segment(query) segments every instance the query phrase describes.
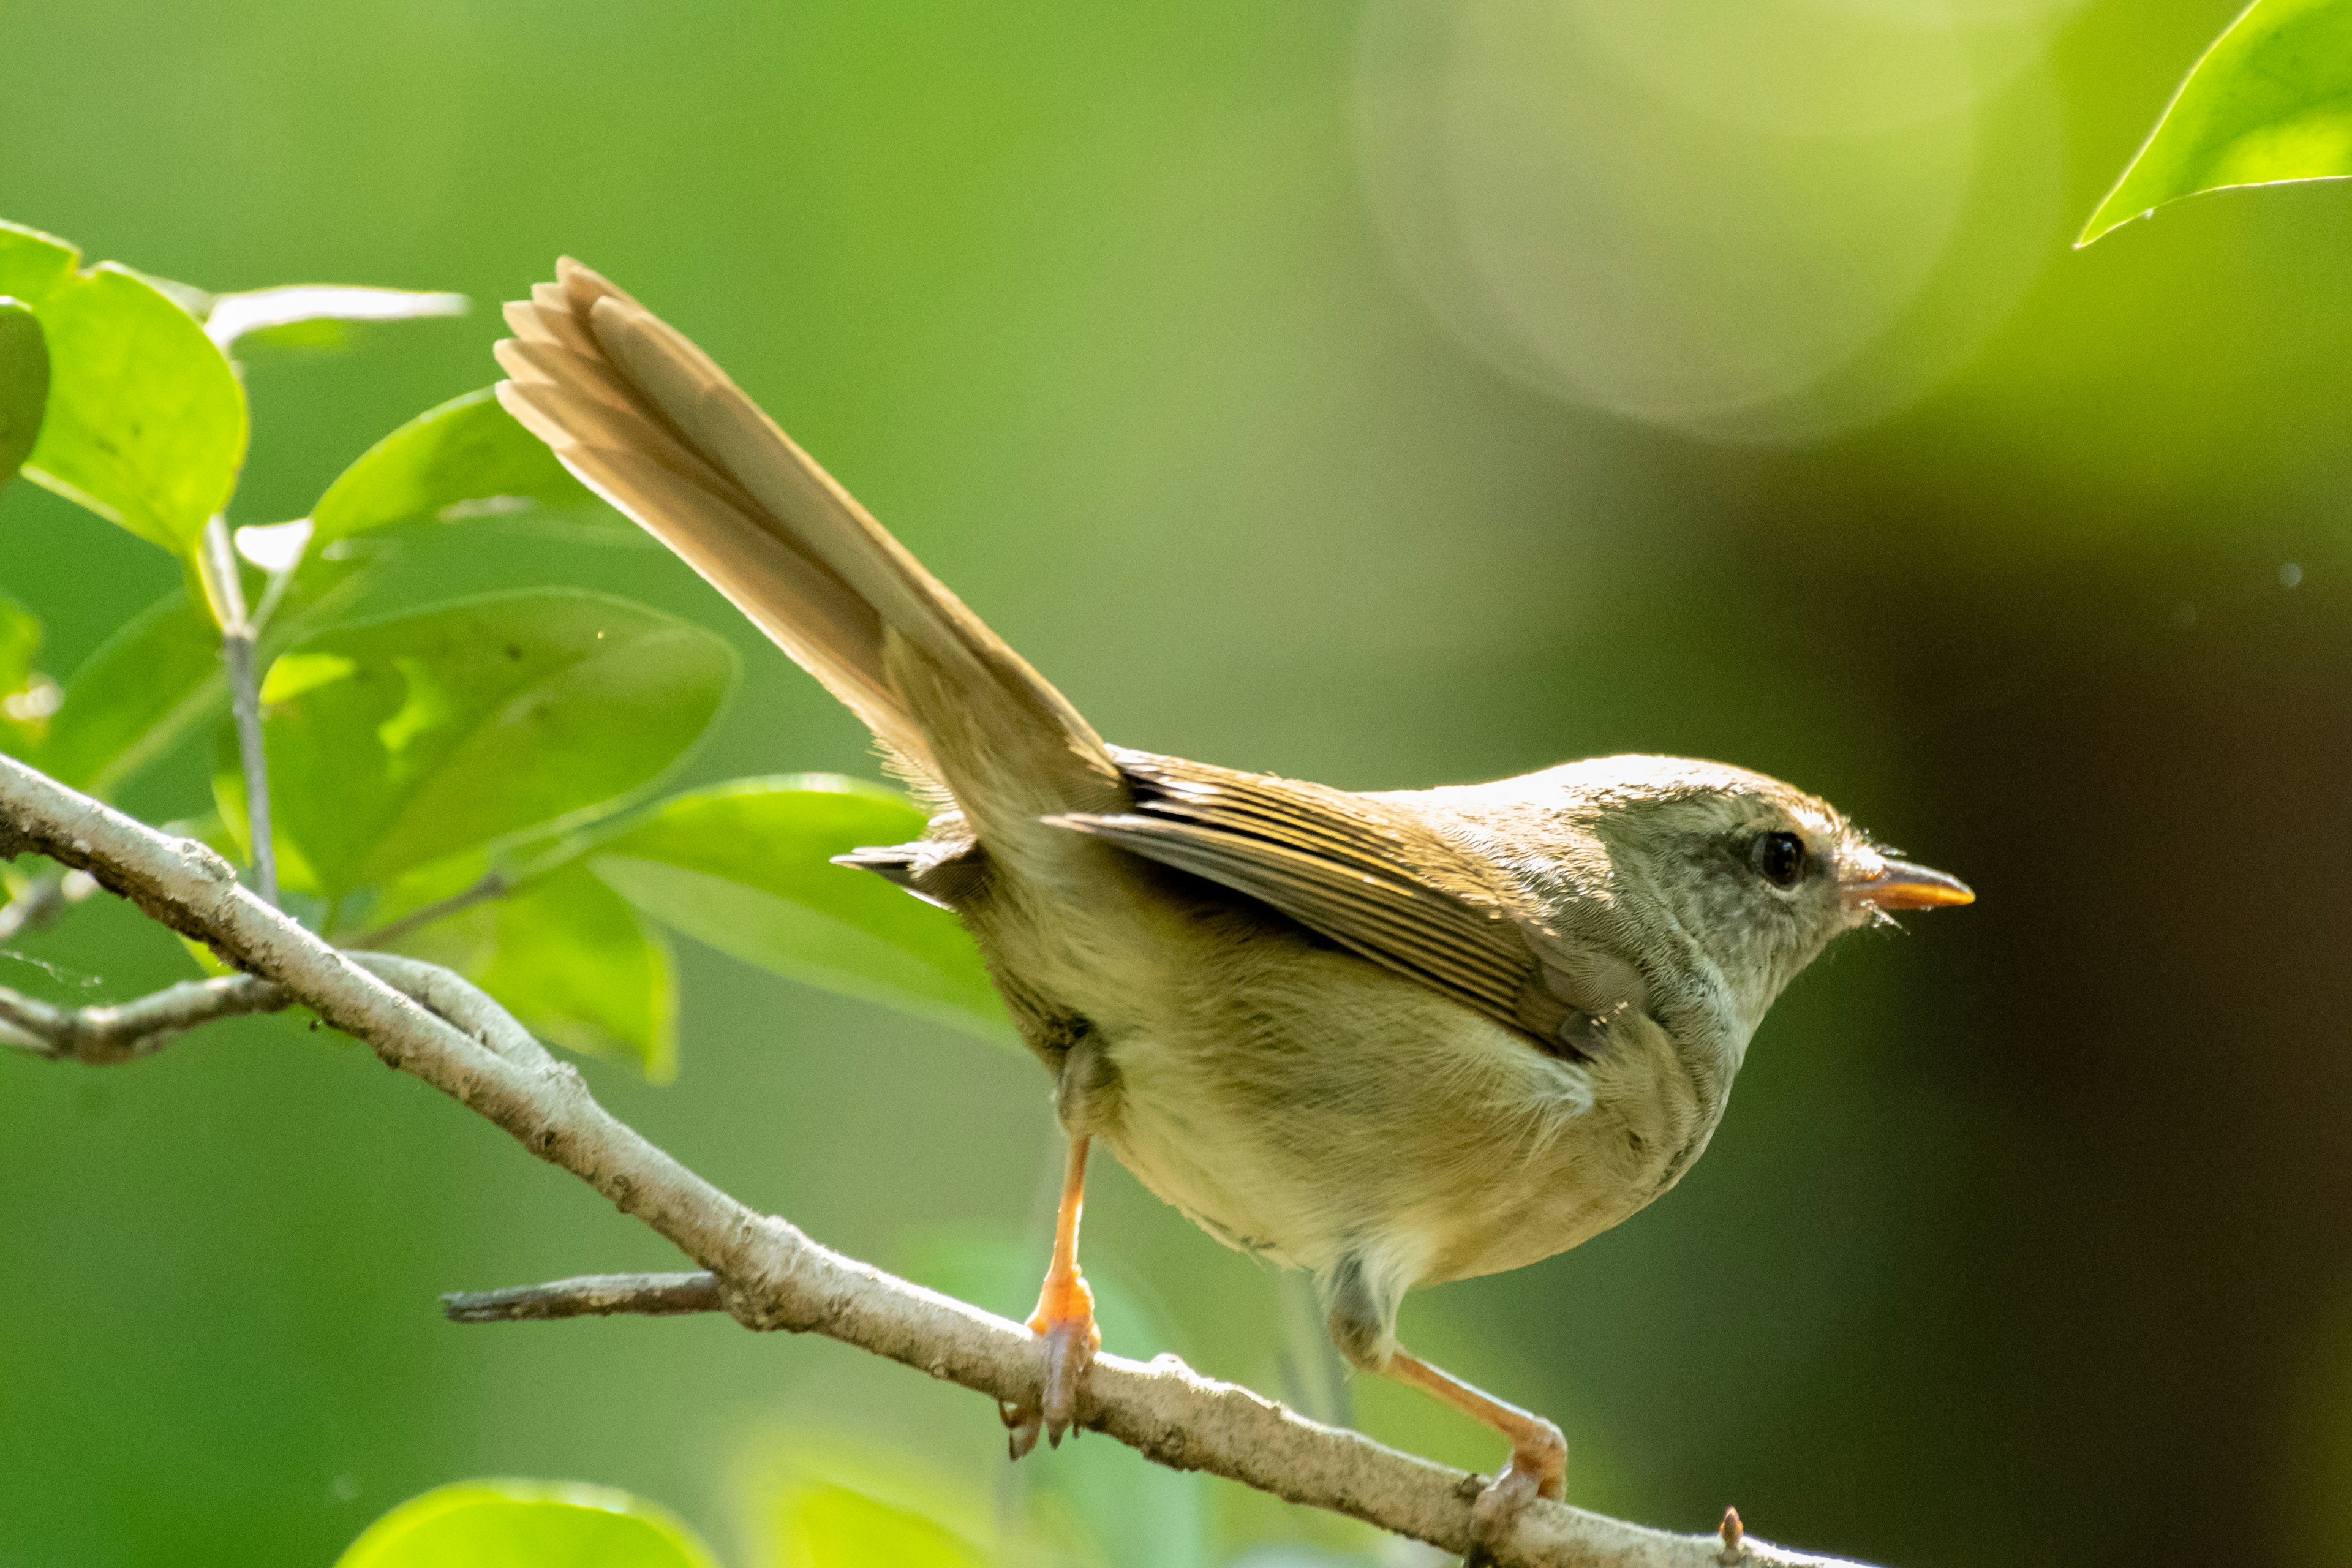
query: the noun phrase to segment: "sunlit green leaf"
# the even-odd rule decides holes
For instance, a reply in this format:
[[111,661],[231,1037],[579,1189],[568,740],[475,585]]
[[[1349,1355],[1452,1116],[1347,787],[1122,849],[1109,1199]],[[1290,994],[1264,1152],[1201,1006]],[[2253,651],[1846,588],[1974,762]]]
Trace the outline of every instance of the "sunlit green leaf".
[[0,485],[13,478],[37,442],[50,383],[50,366],[46,341],[36,312],[21,300],[0,296]]
[[2352,176],[2352,0],[2258,0],[2219,38],[2190,71],[2147,142],[2084,228],[2078,247],[2167,203],[2203,192],[2246,185]]
[[313,510],[316,545],[356,532],[409,521],[594,505],[595,497],[560,464],[549,447],[513,419],[487,388],[436,406],[387,436],[338,477]]
[[209,337],[226,351],[244,352],[257,345],[289,348],[336,348],[346,344],[356,324],[465,315],[470,305],[465,295],[359,286],[292,285],[205,296],[206,305],[198,314]]
[[1012,1039],[1010,1022],[971,942],[952,915],[909,895],[869,872],[831,865],[828,858],[858,847],[905,842],[921,835],[926,816],[904,798],[876,786],[823,774],[743,780],[677,796],[595,848],[589,861],[595,872],[643,910],[675,929],[733,956],[807,984],[876,1002],[1001,1040]]
[[184,594],[176,592],[156,602],[116,631],[68,677],[39,759],[44,769],[70,786],[108,798],[132,774],[165,753],[184,733],[226,706],[226,686],[219,656],[219,634],[208,616]]
[[828,1433],[824,1437],[799,1436],[779,1444],[751,1468],[749,1481],[767,1539],[765,1568],[981,1568],[1001,1562],[1055,1561],[1032,1553],[1006,1554],[998,1551],[996,1522],[985,1494],[903,1452],[875,1449],[852,1439]]
[[[677,1061],[677,1011],[673,958],[668,939],[576,861],[506,896],[477,903],[420,928],[394,943],[396,949],[454,968],[489,992],[535,1034],[568,1049],[631,1062],[656,1083],[675,1079]],[[485,856],[467,856],[422,870],[389,890],[372,915],[378,925],[478,883],[488,866]]]
[[245,454],[248,422],[244,394],[226,357],[183,309],[134,273],[110,263],[79,271],[79,254],[66,243],[25,227],[0,223],[0,293],[24,300],[38,314],[49,353],[51,382],[41,434],[23,468],[27,477],[177,554],[190,552],[208,519],[226,504]]
[[656,1506],[621,1491],[576,1484],[495,1479],[442,1487],[404,1502],[372,1524],[337,1562],[336,1568],[718,1568],[717,1560],[680,1521]]
[[991,1560],[967,1541],[915,1510],[897,1508],[847,1489],[818,1483],[790,1489],[779,1501],[777,1531],[783,1568],[865,1568],[886,1563],[895,1568],[983,1568]]
[[[623,600],[572,589],[497,595],[323,632],[274,659],[261,684],[276,825],[290,858],[308,864],[326,896],[336,897],[478,845],[614,803],[652,782],[681,759],[715,717],[736,672],[733,650],[714,634]],[[244,819],[233,735],[224,724],[215,795],[233,826]]]

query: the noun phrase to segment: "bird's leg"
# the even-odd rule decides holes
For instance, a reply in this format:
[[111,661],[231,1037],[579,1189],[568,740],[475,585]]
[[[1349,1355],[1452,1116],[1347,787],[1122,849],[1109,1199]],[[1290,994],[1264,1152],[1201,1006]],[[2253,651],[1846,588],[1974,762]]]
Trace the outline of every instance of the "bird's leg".
[[1074,1421],[1079,1384],[1101,1342],[1094,1317],[1092,1293],[1078,1268],[1076,1255],[1089,1136],[1078,1133],[1070,1138],[1066,1172],[1058,1206],[1053,1253],[1035,1309],[1027,1326],[1044,1340],[1045,1367],[1039,1407],[1004,1404],[1000,1411],[1009,1429],[1011,1456],[1017,1460],[1034,1447],[1041,1428],[1055,1447]]
[[1567,1447],[1559,1428],[1550,1421],[1500,1400],[1433,1365],[1400,1350],[1391,1355],[1382,1370],[1391,1377],[1425,1391],[1504,1435],[1513,1446],[1510,1460],[1500,1475],[1483,1490],[1474,1506],[1473,1531],[1483,1542],[1536,1496],[1559,1501],[1564,1495]]

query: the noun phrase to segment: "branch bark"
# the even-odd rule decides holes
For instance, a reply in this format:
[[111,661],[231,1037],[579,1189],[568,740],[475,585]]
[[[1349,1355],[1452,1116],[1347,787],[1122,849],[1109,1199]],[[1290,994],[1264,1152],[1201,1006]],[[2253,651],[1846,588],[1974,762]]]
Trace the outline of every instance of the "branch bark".
[[[603,1110],[571,1064],[557,1061],[491,999],[455,974],[415,960],[343,953],[239,886],[229,865],[201,844],[164,835],[0,755],[0,856],[34,851],[86,872],[173,929],[206,942],[246,973],[195,988],[251,1002],[269,986],[505,1130],[533,1153],[572,1173],[676,1245],[713,1278],[670,1282],[677,1290],[710,1290],[723,1309],[751,1329],[822,1333],[1005,1402],[1034,1403],[1042,1370],[1037,1340],[1025,1328],[823,1247],[783,1219],[757,1213],[704,1180]],[[1471,1549],[1471,1505],[1485,1479],[1308,1420],[1246,1389],[1202,1377],[1170,1355],[1147,1363],[1102,1354],[1082,1388],[1078,1421],[1177,1469],[1203,1469],[1459,1552]],[[1712,1568],[1730,1563],[1839,1568],[1835,1561],[1770,1546],[1751,1536],[1680,1535],[1638,1527],[1559,1504],[1536,1502],[1487,1547],[1495,1563],[1526,1568]],[[611,1283],[567,1281],[537,1293],[577,1307]],[[113,1011],[164,1010],[178,988]]]

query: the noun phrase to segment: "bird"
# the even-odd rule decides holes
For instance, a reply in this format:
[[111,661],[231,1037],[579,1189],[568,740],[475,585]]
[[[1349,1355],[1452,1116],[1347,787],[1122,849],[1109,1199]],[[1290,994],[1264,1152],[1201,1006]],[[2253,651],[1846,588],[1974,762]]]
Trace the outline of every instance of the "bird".
[[1564,1497],[1568,1453],[1559,1426],[1411,1354],[1395,1328],[1408,1289],[1534,1264],[1618,1224],[1672,1188],[1706,1147],[1755,1030],[1780,993],[1837,934],[1910,910],[1972,901],[1962,881],[1894,856],[1823,800],[1762,774],[1712,762],[1647,754],[1592,758],[1486,784],[1364,794],[1113,745],[819,467],[698,346],[602,276],[569,258],[505,314],[498,399],[580,479],[684,560],[870,729],[887,766],[931,814],[920,839],[840,857],[955,913],[976,944],[1023,1039],[1047,1070],[1067,1154],[1051,1255],[1030,1327],[1040,1342],[1039,1394],[1003,1406],[1013,1458],[1071,1427],[1100,1337],[1077,1253],[1088,1151],[1100,1142],[1152,1192],[1229,1246],[1311,1275],[1335,1345],[1353,1367],[1415,1385],[1497,1431],[1511,1454],[1475,1502],[1472,1529],[1484,1540],[1535,1499]]

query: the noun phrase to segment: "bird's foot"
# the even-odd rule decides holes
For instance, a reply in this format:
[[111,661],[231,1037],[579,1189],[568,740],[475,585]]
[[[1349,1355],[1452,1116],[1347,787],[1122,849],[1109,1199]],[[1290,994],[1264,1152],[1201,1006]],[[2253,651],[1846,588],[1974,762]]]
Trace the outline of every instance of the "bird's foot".
[[1035,1405],[1002,1401],[999,1414],[1009,1429],[1009,1453],[1016,1461],[1033,1449],[1042,1433],[1053,1447],[1074,1424],[1080,1384],[1100,1344],[1100,1333],[1094,1318],[1092,1292],[1075,1267],[1063,1278],[1050,1272],[1027,1326],[1042,1338],[1044,1359],[1041,1395]]
[[1529,1417],[1528,1426],[1515,1433],[1512,1457],[1501,1474],[1480,1492],[1472,1506],[1471,1532],[1481,1552],[1500,1541],[1519,1514],[1538,1497],[1556,1501],[1564,1500],[1567,1449],[1563,1435],[1555,1424],[1538,1417]]

